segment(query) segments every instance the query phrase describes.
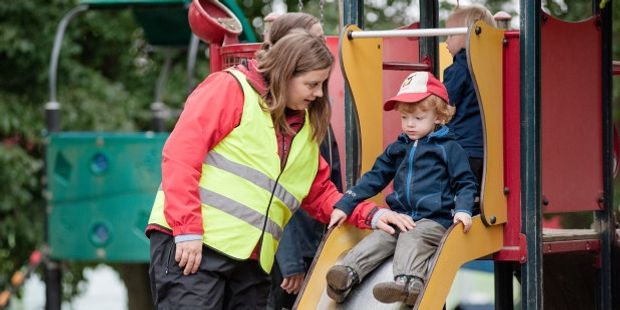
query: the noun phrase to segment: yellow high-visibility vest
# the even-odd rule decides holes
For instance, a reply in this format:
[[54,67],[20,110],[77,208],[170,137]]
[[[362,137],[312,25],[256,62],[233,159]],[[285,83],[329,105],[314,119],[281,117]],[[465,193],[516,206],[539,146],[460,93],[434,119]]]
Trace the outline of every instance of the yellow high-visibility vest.
[[[256,245],[260,242],[259,262],[263,270],[270,273],[276,251],[284,227],[308,193],[317,173],[319,160],[319,147],[312,137],[312,131],[307,111],[303,126],[293,139],[284,170],[281,169],[277,143],[272,118],[259,94],[250,86],[244,74],[236,70],[228,70],[240,82],[244,95],[244,106],[240,124],[214,148],[207,155],[203,162],[199,188],[204,232],[202,241],[208,246],[235,259],[248,259]],[[164,192],[160,189],[157,194],[148,224],[155,224],[171,229],[164,216]]]

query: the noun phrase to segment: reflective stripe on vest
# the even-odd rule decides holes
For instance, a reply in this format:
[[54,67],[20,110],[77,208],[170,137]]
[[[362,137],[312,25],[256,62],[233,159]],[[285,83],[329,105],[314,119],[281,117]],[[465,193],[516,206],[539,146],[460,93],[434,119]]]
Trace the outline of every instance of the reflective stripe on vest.
[[290,208],[291,213],[294,213],[300,206],[300,201],[298,200],[281,185],[276,183],[275,181],[268,176],[257,170],[234,162],[227,159],[220,154],[214,152],[210,152],[205,160],[205,164],[211,165],[235,174],[251,181],[265,190],[270,191],[274,190],[274,196],[280,199],[286,205]]
[[[293,214],[300,206],[310,188],[318,170],[319,154],[318,145],[313,141],[309,117],[307,112],[304,124],[292,141],[286,165],[282,172],[273,122],[270,114],[264,107],[262,100],[240,72],[233,70],[228,71],[239,81],[244,93],[244,105],[240,124],[206,155],[203,162],[199,188],[204,231],[203,242],[214,249],[236,259],[247,259],[258,243],[260,247],[259,260],[261,266],[266,272],[270,272],[283,228]],[[164,193],[160,190],[156,198],[149,222],[170,228],[164,216]]]
[[[244,220],[249,224],[261,230],[264,224],[265,218],[264,214],[259,213],[229,198],[203,188],[200,188],[200,197],[203,204],[214,206],[220,210],[231,215]],[[267,218],[267,223],[265,231],[272,234],[276,240],[279,240],[282,234],[282,230],[278,224]]]

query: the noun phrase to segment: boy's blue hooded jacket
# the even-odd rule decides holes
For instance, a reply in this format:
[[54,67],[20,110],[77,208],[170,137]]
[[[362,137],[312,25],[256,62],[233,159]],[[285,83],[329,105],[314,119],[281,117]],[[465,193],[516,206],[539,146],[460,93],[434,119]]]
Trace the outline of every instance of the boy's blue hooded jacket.
[[414,142],[404,133],[399,136],[396,141],[388,146],[382,155],[378,157],[372,169],[363,175],[355,186],[348,190],[335,207],[340,209],[349,215],[359,202],[374,196],[382,190],[394,179],[393,192],[386,197],[386,201],[392,210],[409,215],[416,221],[424,218],[434,220],[447,228],[452,224],[453,212],[465,212],[471,215],[477,188],[476,179],[470,168],[467,155],[463,149],[455,140],[455,136],[445,125],[441,128]]

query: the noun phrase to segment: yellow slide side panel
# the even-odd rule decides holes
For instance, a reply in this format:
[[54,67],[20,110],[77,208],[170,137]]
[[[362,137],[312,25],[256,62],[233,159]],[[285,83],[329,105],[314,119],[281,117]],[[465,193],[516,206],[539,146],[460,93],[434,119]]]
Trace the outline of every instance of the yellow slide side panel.
[[444,42],[440,42],[439,45],[438,49],[439,53],[439,78],[443,83],[443,73],[445,69],[453,63],[453,58],[448,49],[447,48],[447,44]]
[[468,233],[463,233],[463,225],[459,224],[451,227],[446,234],[437,250],[436,259],[427,276],[427,282],[423,291],[422,291],[414,309],[422,309],[427,310],[442,309],[457,271],[465,263],[472,260],[483,257],[500,250],[503,243],[503,225],[485,226],[479,215],[472,218],[472,227]]
[[[345,28],[340,40],[340,58],[344,77],[351,90],[354,105],[357,111],[359,119],[360,135],[361,173],[366,172],[370,170],[375,160],[383,151],[383,131],[382,88],[383,82],[382,39],[348,39],[346,34],[351,31],[360,31],[356,25],[350,25]],[[371,200],[379,204],[383,203],[382,194]]]
[[334,302],[326,296],[325,292],[326,282],[325,277],[329,269],[337,262],[339,257],[355,245],[368,234],[372,232],[370,229],[366,230],[359,229],[349,224],[344,224],[332,230],[325,238],[319,249],[317,251],[317,255],[306,280],[307,281],[301,291],[298,298],[296,309],[327,309],[335,306]]
[[467,43],[468,61],[480,105],[483,122],[485,164],[482,183],[481,202],[481,212],[483,222],[488,225],[495,225],[505,223],[507,219],[507,203],[504,191],[504,162],[503,154],[504,150],[503,131],[503,46],[504,32],[478,20],[469,30]]

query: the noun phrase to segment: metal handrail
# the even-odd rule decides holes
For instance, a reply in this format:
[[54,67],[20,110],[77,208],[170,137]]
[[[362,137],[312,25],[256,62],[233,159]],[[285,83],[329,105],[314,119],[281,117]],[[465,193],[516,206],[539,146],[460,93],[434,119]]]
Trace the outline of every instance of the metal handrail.
[[391,30],[365,31],[351,31],[346,34],[349,39],[360,38],[375,38],[398,37],[434,37],[438,36],[461,35],[467,34],[468,28],[466,27],[458,27],[456,28],[445,28],[423,29],[413,29]]

